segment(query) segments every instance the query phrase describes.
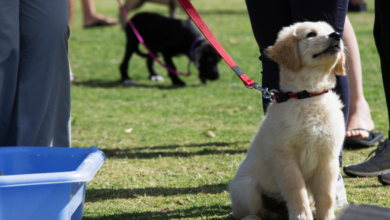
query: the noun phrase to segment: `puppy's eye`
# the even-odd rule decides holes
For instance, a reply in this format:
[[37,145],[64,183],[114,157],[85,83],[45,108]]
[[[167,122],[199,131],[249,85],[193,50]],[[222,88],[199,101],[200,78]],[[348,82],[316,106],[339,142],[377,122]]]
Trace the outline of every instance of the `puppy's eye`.
[[317,36],[317,33],[315,32],[311,32],[307,34],[306,38],[315,37]]

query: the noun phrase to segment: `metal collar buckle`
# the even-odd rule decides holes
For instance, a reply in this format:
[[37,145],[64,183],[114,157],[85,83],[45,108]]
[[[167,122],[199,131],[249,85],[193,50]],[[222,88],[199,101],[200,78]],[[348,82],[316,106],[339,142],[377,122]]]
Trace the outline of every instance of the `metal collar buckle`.
[[254,83],[254,84],[250,86],[246,85],[245,86],[246,88],[251,89],[255,89],[261,91],[262,93],[263,98],[268,99],[270,99],[271,102],[275,102],[274,96],[275,94],[276,93],[280,91],[273,89],[269,90],[268,88],[264,88],[260,87],[257,83]]

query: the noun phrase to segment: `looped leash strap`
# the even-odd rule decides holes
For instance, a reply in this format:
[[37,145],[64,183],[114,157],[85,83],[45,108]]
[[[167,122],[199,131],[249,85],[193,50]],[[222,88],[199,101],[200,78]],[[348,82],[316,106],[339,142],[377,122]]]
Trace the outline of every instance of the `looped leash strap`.
[[121,0],[117,0],[122,12],[129,24],[140,43],[145,47],[148,52],[149,55],[159,64],[170,72],[177,75],[189,76],[191,74],[187,73],[182,73],[166,65],[160,61],[157,57],[149,48],[145,43],[142,37],[131,20],[131,19],[128,18],[128,15],[124,7],[120,1]]
[[189,0],[178,0],[179,2],[192,20],[199,29],[210,43],[217,51],[225,61],[240,78],[243,82],[248,88],[254,88],[253,86],[258,85],[248,77],[236,64],[233,60],[224,49],[213,34],[205,23],[200,16]]

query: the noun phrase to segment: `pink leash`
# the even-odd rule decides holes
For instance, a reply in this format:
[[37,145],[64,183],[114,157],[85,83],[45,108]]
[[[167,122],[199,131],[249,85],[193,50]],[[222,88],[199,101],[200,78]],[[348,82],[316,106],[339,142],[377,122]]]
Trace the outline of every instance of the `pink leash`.
[[170,72],[177,75],[189,76],[190,75],[189,73],[185,73],[179,72],[161,62],[157,57],[149,48],[145,43],[143,39],[136,28],[131,20],[131,19],[128,18],[128,15],[124,7],[120,1],[121,0],[117,0],[122,12],[127,20],[134,33],[141,44],[145,47],[148,52],[149,55],[159,64]]

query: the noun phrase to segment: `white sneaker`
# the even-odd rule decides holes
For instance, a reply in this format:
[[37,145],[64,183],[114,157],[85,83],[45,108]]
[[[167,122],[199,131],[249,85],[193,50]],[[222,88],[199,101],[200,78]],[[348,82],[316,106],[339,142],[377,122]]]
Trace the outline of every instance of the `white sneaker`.
[[155,81],[160,82],[164,81],[164,77],[163,77],[159,75],[152,75],[154,76],[150,76],[149,78],[151,81]]
[[348,205],[347,197],[345,188],[343,179],[340,173],[336,185],[336,197],[334,207],[334,211],[341,209],[344,205]]

